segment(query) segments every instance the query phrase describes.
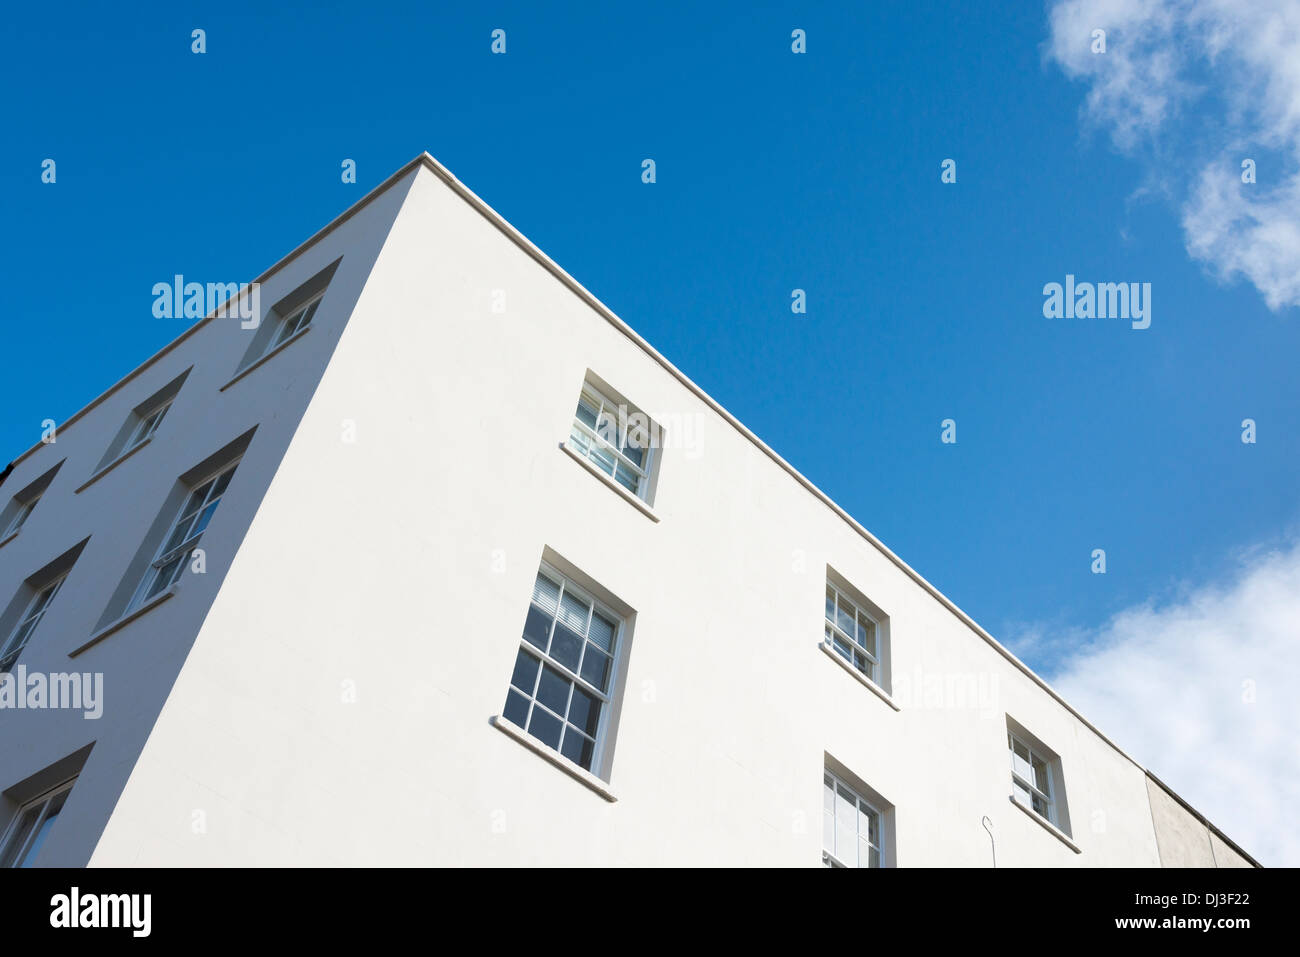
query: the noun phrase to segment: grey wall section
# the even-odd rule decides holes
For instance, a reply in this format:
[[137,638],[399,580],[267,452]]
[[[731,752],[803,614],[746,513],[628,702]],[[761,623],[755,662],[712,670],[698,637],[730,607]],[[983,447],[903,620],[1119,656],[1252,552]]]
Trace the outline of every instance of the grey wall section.
[[1154,777],[1147,775],[1147,789],[1160,857],[1161,867],[1172,868],[1253,867],[1257,865],[1227,843],[1198,816],[1192,812]]
[[[261,309],[266,310],[338,258],[343,257],[308,334],[227,388],[254,335],[235,319],[211,319],[137,370],[60,429],[54,442],[23,455],[0,490],[5,499],[61,460],[67,459],[20,533],[0,547],[0,610],[9,607],[28,576],[88,536],[89,540],[18,662],[32,673],[102,673],[104,708],[101,718],[88,721],[79,710],[0,710],[0,833],[49,767],[90,744],[94,744],[61,816],[34,862],[42,867],[86,865],[193,644],[347,322],[409,186],[408,181],[385,192],[262,280]],[[253,428],[257,430],[231,485],[202,541],[208,565],[204,575],[186,575],[177,594],[73,658],[69,655],[90,639],[179,477],[226,444]],[[133,408],[190,367],[194,366],[153,440],[83,489]],[[132,863],[130,851],[118,857],[119,863]]]

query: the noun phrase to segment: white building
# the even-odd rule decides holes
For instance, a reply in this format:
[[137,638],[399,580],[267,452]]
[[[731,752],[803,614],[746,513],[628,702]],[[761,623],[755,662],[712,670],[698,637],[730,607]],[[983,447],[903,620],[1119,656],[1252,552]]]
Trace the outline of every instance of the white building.
[[1251,866],[1251,858],[1153,778],[997,642],[730,415],[427,154],[408,165],[260,277],[260,325],[210,315],[16,459],[0,486],[0,692],[0,864],[50,865],[755,865],[1016,866]]

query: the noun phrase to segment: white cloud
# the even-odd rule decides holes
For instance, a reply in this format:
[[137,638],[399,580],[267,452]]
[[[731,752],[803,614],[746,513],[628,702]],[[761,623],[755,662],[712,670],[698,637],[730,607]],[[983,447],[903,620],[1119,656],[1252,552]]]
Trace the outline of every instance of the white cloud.
[[[1058,0],[1049,11],[1051,33],[1047,53],[1069,77],[1089,84],[1084,114],[1091,124],[1108,130],[1118,149],[1147,160],[1150,174],[1179,197],[1187,251],[1223,282],[1243,278],[1254,284],[1272,310],[1300,303],[1300,2],[1281,0]],[[1260,164],[1258,183],[1242,184],[1240,160],[1248,157]],[[1106,52],[1094,54],[1092,34],[1097,29],[1106,30]]]
[[1300,866],[1300,829],[1295,822],[1300,793],[1300,541],[1286,547],[1243,556],[1230,583],[1183,590],[1173,602],[1145,605],[1124,611],[1082,642],[1082,650],[1057,667],[1051,684],[1087,718],[1263,864]]

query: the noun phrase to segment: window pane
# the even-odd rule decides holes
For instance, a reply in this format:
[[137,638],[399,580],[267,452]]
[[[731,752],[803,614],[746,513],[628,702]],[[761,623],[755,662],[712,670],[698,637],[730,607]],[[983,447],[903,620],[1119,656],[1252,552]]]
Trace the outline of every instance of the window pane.
[[27,809],[22,813],[22,817],[0,856],[0,867],[5,868],[15,867],[18,854],[35,827],[43,806],[38,804]]
[[842,601],[837,609],[837,617],[836,622],[839,628],[847,635],[851,636],[855,635],[854,615],[852,611],[845,608]]
[[1050,796],[1050,788],[1047,764],[1035,754],[1032,761],[1033,771],[1033,783],[1038,790],[1049,796]]
[[201,534],[206,528],[219,505],[219,501],[213,501],[200,513],[191,532],[191,537],[196,537]]
[[612,653],[613,638],[616,628],[616,624],[597,613],[593,615],[588,638],[605,652]]
[[876,647],[875,634],[876,630],[874,622],[860,614],[858,622],[859,628],[858,636],[860,644],[874,657],[876,654]]
[[1017,781],[1013,781],[1013,792],[1015,796],[1019,801],[1027,806],[1032,806],[1032,798],[1031,793],[1028,788]]
[[570,593],[566,592],[562,600],[559,619],[580,634],[586,634],[588,618],[592,607],[588,604]]
[[553,615],[556,609],[559,598],[560,586],[539,573],[535,582],[533,596],[533,601],[547,612]]
[[594,752],[594,742],[578,733],[570,726],[566,726],[561,751],[563,755],[583,768],[589,770]]
[[572,671],[577,672],[584,642],[580,635],[564,625],[557,622],[554,632],[549,652],[549,656]]
[[503,716],[520,728],[525,728],[528,713],[529,703],[525,697],[512,689],[508,693]]
[[627,466],[621,462],[617,464],[615,477],[618,482],[630,491],[635,493],[638,489],[639,477]]
[[826,618],[831,621],[835,621],[835,594],[832,588],[828,585],[826,591]]
[[1032,809],[1045,818],[1050,818],[1048,804],[1041,798],[1036,795],[1032,796]]
[[551,748],[556,749],[560,742],[562,727],[561,721],[544,711],[535,707],[532,712],[527,731]]
[[551,616],[535,606],[530,606],[524,628],[523,637],[526,641],[545,652],[547,647],[552,620]]
[[614,472],[615,460],[612,454],[608,450],[593,446],[591,454],[591,460],[607,474],[612,475]]
[[567,716],[570,723],[589,736],[594,737],[598,728],[601,706],[601,702],[580,688],[575,687],[573,693],[569,712]]
[[580,673],[582,678],[603,692],[608,690],[606,686],[611,659],[592,646],[588,645]]
[[597,409],[587,401],[585,397],[580,399],[577,409],[576,418],[592,429],[596,429],[597,419]]
[[518,653],[514,671],[512,675],[511,684],[530,696],[535,688],[538,670],[540,666],[540,660],[522,649]]
[[543,670],[538,686],[536,700],[560,716],[566,715],[571,682],[552,667],[546,666]]
[[214,499],[224,494],[225,491],[229,485],[235,471],[232,467],[216,479],[215,487],[212,490],[210,498]]
[[644,450],[638,442],[644,442],[644,436],[640,435],[639,430],[635,430],[629,434],[628,443],[623,450],[625,456],[632,462],[639,467],[644,468]]
[[33,865],[40,849],[54,825],[66,801],[69,791],[63,791],[50,801],[46,814],[30,844],[17,866],[26,868]]
[[1030,757],[1028,749],[1024,744],[1013,738],[1012,741],[1012,747],[1013,753],[1027,763]]

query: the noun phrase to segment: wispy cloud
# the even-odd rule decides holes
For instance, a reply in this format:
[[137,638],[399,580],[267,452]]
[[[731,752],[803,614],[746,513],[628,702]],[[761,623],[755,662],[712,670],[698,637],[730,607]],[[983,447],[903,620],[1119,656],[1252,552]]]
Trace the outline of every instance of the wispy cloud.
[[1130,608],[1093,633],[1072,633],[1071,642],[1079,649],[1060,663],[1048,678],[1066,700],[1260,861],[1270,865],[1300,866],[1300,829],[1294,812],[1300,801],[1300,541],[1283,547],[1244,554],[1228,582],[1182,590],[1174,600]]
[[[1187,252],[1223,282],[1244,278],[1256,287],[1272,310],[1300,304],[1300,4],[1287,0],[1060,0],[1050,6],[1048,56],[1069,76],[1089,86],[1083,115],[1089,124],[1108,131],[1116,148],[1147,161],[1149,175],[1178,198]],[[1257,182],[1243,183],[1241,162],[1248,157],[1258,162]],[[1105,53],[1093,52],[1095,30],[1105,30]]]

